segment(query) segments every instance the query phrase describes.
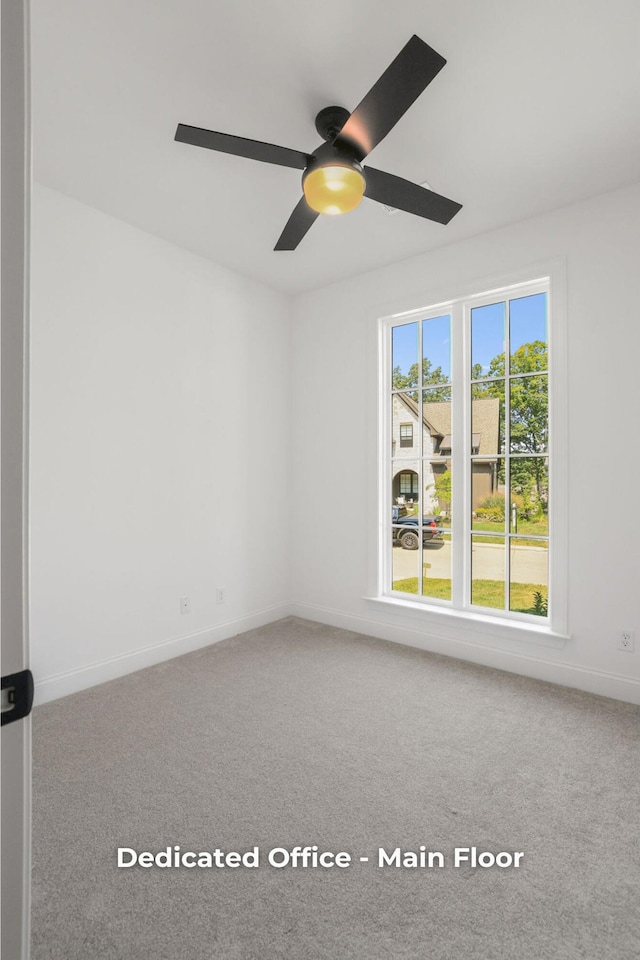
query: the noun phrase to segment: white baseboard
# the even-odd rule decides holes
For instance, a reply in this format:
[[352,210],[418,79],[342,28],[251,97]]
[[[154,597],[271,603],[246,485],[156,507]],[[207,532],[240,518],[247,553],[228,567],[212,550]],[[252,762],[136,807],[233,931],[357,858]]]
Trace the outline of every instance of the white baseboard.
[[186,636],[175,638],[75,670],[35,681],[35,706],[82,690],[209,645],[288,616],[295,616],[386,640],[541,680],[640,705],[640,680],[593,670],[515,651],[507,651],[482,644],[440,635],[431,629],[428,634],[421,630],[387,623],[371,617],[356,616],[339,610],[312,604],[295,602],[276,605]]
[[35,680],[34,707],[39,705],[111,680],[218,642],[241,633],[260,627],[290,615],[290,605],[283,603],[188,635],[174,638],[112,658],[106,659],[79,669]]
[[434,630],[425,631],[391,624],[373,618],[358,616],[334,609],[312,604],[295,602],[288,607],[291,615],[409,646],[548,682],[635,704],[640,704],[640,681],[635,679],[585,668],[519,652],[512,652],[482,644],[440,635]]

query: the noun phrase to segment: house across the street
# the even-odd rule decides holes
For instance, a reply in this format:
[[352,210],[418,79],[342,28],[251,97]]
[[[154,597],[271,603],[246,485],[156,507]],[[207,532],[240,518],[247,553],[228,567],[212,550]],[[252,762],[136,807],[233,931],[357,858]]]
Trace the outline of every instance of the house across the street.
[[[451,403],[446,401],[422,403],[422,446],[424,495],[423,504],[424,514],[448,512],[451,507],[443,494],[443,484],[438,482],[451,468]],[[393,502],[418,499],[420,449],[419,412],[415,391],[393,394],[392,444],[394,465],[392,488]],[[471,407],[472,426],[470,455],[474,456],[472,472],[472,511],[490,494],[498,492],[498,473],[500,440],[499,431],[500,399],[491,397],[472,400]]]

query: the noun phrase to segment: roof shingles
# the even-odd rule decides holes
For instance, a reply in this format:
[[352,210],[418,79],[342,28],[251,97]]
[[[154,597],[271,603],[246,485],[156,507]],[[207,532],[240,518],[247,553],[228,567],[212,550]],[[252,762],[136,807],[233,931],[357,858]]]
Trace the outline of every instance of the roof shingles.
[[[498,398],[489,397],[472,400],[472,423],[474,452],[486,457],[499,455],[499,422],[500,402]],[[451,403],[442,401],[423,404],[423,423],[432,436],[439,436],[442,441],[451,436]],[[399,397],[417,421],[418,417],[418,406],[414,399],[405,393],[398,393]],[[448,449],[441,442],[441,449]]]

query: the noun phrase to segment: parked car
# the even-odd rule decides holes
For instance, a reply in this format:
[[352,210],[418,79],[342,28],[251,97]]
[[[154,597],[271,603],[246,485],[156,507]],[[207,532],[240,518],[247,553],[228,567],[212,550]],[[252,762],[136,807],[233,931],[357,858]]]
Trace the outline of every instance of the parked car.
[[[394,507],[392,534],[393,541],[399,543],[404,549],[415,550],[419,548],[419,519],[417,515],[408,515],[400,516],[396,515]],[[423,546],[430,543],[443,541],[443,533],[435,517],[423,517],[422,532]]]

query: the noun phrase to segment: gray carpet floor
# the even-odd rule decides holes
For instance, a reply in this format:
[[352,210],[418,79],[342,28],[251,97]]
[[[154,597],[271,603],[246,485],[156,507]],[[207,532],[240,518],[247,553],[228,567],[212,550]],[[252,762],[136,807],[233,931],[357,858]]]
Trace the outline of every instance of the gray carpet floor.
[[[640,798],[638,709],[630,705],[429,654],[292,617],[185,656],[37,708],[34,717],[32,960],[397,960],[636,960],[640,953]],[[117,868],[117,847],[156,852],[176,843],[184,851],[261,849],[259,868]],[[265,861],[270,849],[315,844],[322,850],[350,852],[355,862],[347,868],[274,868]],[[443,869],[378,867],[377,849],[419,850],[420,845],[446,855]],[[474,846],[480,851],[524,851],[520,868],[453,866],[453,849]]]

